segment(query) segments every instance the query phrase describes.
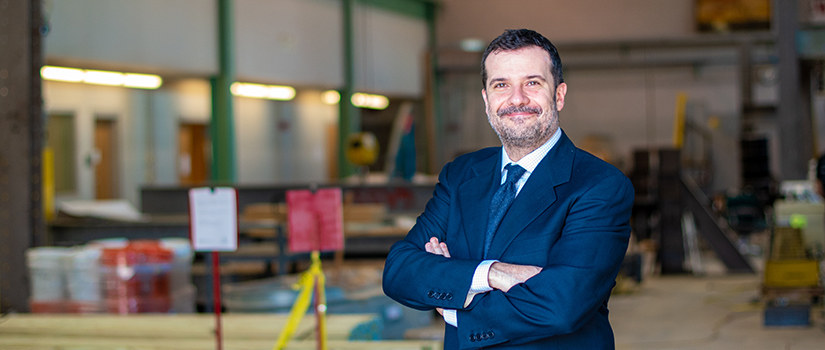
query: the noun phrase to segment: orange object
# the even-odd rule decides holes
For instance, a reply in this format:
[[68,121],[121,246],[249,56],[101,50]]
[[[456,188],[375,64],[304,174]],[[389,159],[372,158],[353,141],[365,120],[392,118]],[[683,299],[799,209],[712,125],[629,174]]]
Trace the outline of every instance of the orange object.
[[105,248],[102,253],[101,260],[103,271],[103,295],[107,312],[124,314],[129,313],[164,313],[169,312],[171,305],[170,283],[169,278],[171,265],[173,258],[173,253],[156,241],[134,241],[121,248]]

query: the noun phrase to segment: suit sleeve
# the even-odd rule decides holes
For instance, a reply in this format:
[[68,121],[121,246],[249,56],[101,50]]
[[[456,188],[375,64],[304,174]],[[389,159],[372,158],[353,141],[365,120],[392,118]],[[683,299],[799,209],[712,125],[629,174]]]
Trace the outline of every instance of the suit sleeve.
[[426,252],[424,246],[431,237],[438,237],[440,241],[446,241],[446,233],[452,202],[455,195],[455,184],[450,181],[458,175],[451,173],[456,167],[451,163],[444,167],[439,176],[439,181],[435,188],[433,196],[428,202],[423,213],[418,217],[416,223],[406,237],[392,246],[385,263],[382,282],[385,294],[402,304],[420,310],[426,310],[438,307],[452,309],[462,308],[471,285],[473,272],[480,261],[444,257]]
[[597,182],[583,192],[567,209],[566,219],[559,238],[550,250],[548,263],[539,274],[524,283],[515,286],[506,293],[496,290],[477,296],[468,308],[458,311],[458,339],[462,348],[477,346],[481,344],[468,344],[474,331],[485,330],[496,335],[486,346],[504,342],[515,345],[549,337],[573,333],[591,320],[608,299],[621,263],[625,255],[630,233],[629,221],[634,195],[632,186],[627,178],[622,175],[615,175]]

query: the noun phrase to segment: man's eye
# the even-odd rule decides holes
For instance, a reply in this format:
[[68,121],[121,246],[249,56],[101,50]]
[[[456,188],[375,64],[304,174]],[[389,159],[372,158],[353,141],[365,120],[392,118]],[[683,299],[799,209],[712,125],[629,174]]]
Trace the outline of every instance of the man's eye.
[[539,82],[535,81],[531,81],[527,82],[527,85],[530,86],[534,86],[539,85]]
[[497,88],[502,88],[506,86],[506,84],[504,83],[498,83],[494,84],[494,87]]

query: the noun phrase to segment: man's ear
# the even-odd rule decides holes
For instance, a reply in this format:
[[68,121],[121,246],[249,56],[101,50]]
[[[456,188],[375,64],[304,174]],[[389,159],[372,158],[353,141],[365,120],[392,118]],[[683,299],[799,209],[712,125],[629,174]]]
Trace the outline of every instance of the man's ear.
[[486,89],[483,88],[481,91],[481,94],[485,104],[485,108],[487,108],[488,107],[488,103],[486,93]]
[[562,110],[564,106],[565,98],[567,91],[567,87],[566,83],[561,83],[557,86],[555,94],[556,100],[556,107],[557,111],[561,111]]

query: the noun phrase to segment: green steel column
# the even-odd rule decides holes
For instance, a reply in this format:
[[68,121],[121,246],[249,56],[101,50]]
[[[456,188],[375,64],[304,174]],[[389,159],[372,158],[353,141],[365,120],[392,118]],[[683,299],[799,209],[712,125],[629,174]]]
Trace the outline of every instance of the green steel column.
[[233,0],[218,0],[217,14],[218,18],[218,38],[219,68],[218,75],[211,79],[212,101],[212,114],[210,126],[210,132],[212,147],[211,179],[213,183],[231,184],[236,182],[235,150],[232,95],[230,91],[230,87],[235,77],[233,28],[234,30],[233,13]]
[[343,30],[343,67],[344,81],[340,93],[341,97],[339,105],[338,172],[339,178],[343,179],[355,173],[355,167],[346,158],[345,154],[349,135],[360,130],[360,114],[358,109],[351,104],[351,97],[354,92],[354,61],[353,38],[353,27],[352,14],[354,0],[342,0]]

